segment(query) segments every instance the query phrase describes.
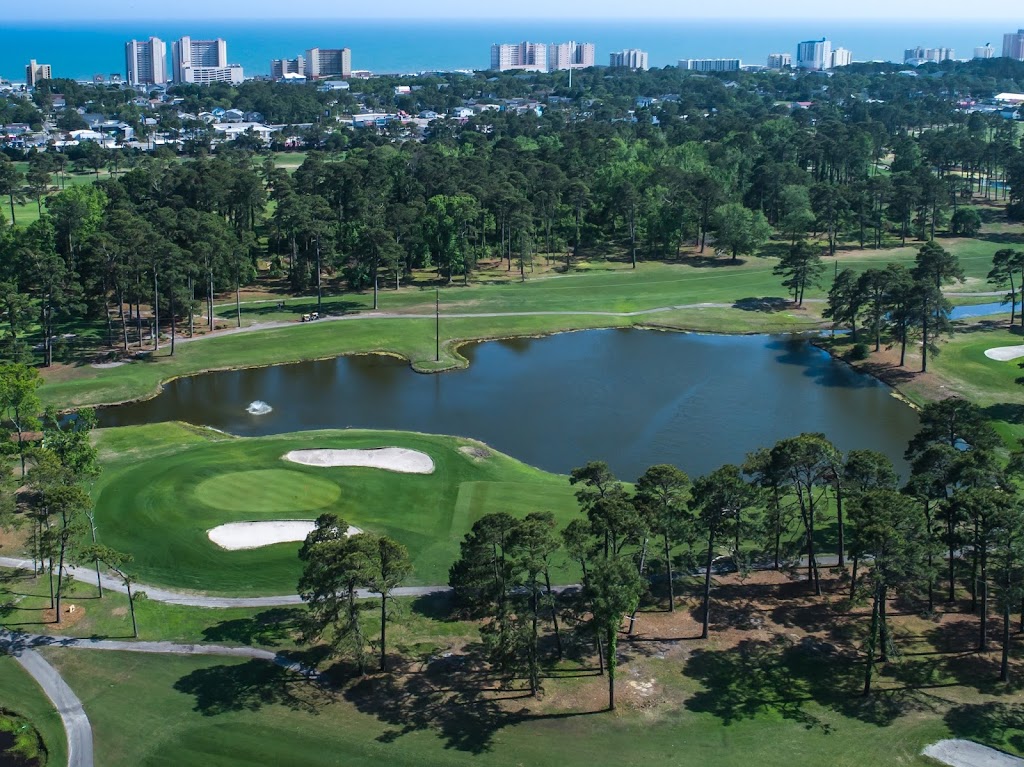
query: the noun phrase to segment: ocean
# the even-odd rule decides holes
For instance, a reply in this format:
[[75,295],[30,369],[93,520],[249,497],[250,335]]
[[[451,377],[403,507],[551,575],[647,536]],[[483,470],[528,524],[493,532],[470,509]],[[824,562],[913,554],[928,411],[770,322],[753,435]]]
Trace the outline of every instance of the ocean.
[[673,65],[681,58],[738,57],[748,64],[764,64],[769,52],[795,52],[798,41],[827,37],[836,45],[851,50],[855,61],[876,60],[901,61],[905,47],[954,47],[958,58],[970,58],[974,47],[991,43],[999,56],[1003,34],[1024,26],[1024,18],[1004,22],[887,20],[876,22],[827,20],[745,21],[672,20],[654,21],[535,20],[437,21],[300,20],[146,21],[119,20],[101,23],[0,22],[0,77],[21,82],[29,59],[52,65],[54,76],[81,79],[124,72],[124,42],[156,36],[168,43],[186,34],[199,39],[222,37],[227,41],[229,62],[243,65],[247,76],[268,74],[271,59],[292,58],[313,47],[352,49],[352,68],[384,73],[487,68],[490,44],[497,42],[559,42],[571,40],[596,43],[598,64],[608,64],[608,53],[630,47],[647,50],[652,68]]

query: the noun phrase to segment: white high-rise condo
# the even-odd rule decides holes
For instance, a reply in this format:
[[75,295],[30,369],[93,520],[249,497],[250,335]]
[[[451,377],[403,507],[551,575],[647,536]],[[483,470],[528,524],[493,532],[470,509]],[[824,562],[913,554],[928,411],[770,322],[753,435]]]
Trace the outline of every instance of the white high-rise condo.
[[38,64],[34,59],[26,67],[26,82],[28,87],[35,88],[40,81],[52,79],[52,74],[51,65],[47,64]]
[[553,71],[593,67],[595,63],[595,45],[591,43],[577,43],[573,40],[565,43],[555,43],[548,46],[548,70]]
[[174,79],[176,83],[186,83],[207,84],[215,82],[241,83],[244,79],[242,66],[227,64],[226,42],[224,39],[206,40],[194,40],[186,35],[173,43]]
[[703,72],[715,72],[736,71],[740,70],[742,65],[740,59],[683,59],[678,61],[678,69]]
[[270,75],[275,80],[306,77],[306,70],[305,57],[298,56],[294,59],[271,60]]
[[773,53],[768,55],[767,64],[767,68],[771,69],[780,70],[786,68],[792,67],[792,55],[788,53]]
[[995,50],[991,44],[986,44],[985,46],[975,47],[973,57],[975,59],[990,59],[995,57]]
[[168,82],[168,77],[166,57],[166,44],[158,38],[152,36],[146,41],[140,42],[133,39],[125,44],[126,63],[126,78],[128,83],[133,86],[144,85],[162,85]]
[[799,43],[797,50],[797,68],[819,71],[827,70],[832,64],[832,46],[829,40],[823,38],[819,40],[806,41]]
[[830,64],[830,68],[834,68],[838,67],[847,66],[852,63],[852,53],[848,50],[841,47],[837,47],[832,51]]
[[520,70],[543,72],[548,71],[548,45],[543,43],[533,43],[525,41],[517,44],[492,44],[490,55],[490,69],[499,71]]
[[904,51],[904,63],[914,65],[918,65],[929,62],[938,62],[955,59],[955,49],[942,47],[934,48],[925,48],[918,46]]
[[350,48],[332,49],[311,48],[306,51],[305,62],[305,76],[310,79],[320,79],[338,76],[345,78],[350,77],[352,72],[351,61],[351,52]]
[[1024,61],[1024,29],[1020,29],[1015,33],[1008,33],[1004,35],[1002,56],[1020,61]]
[[626,49],[620,52],[614,52],[610,54],[609,66],[614,67],[622,67],[645,70],[648,69],[648,52],[637,49]]

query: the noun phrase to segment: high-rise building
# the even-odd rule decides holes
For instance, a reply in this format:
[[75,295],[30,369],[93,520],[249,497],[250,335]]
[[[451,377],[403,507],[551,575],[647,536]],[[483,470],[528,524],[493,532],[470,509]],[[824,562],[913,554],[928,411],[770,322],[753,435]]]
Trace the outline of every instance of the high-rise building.
[[287,76],[295,76],[306,77],[306,72],[305,57],[298,56],[294,59],[272,60],[270,70],[271,77],[276,80],[281,79],[286,79]]
[[792,55],[788,53],[773,53],[768,55],[767,66],[770,69],[780,70],[786,68],[792,67]]
[[173,43],[174,79],[175,83],[188,83],[207,84],[215,82],[241,83],[244,78],[242,66],[228,64],[225,40],[220,38],[213,40],[194,40],[186,35]]
[[740,70],[742,65],[740,59],[682,59],[678,61],[678,69],[703,72],[715,72],[736,71]]
[[830,68],[832,61],[832,49],[831,42],[824,37],[820,40],[806,41],[799,43],[797,51],[797,68],[820,71]]
[[634,69],[640,69],[644,70],[648,69],[648,52],[637,49],[626,49],[620,52],[615,52],[610,54],[609,66],[614,67],[624,67]]
[[337,76],[345,78],[350,77],[352,72],[350,48],[330,49],[312,48],[307,50],[305,58],[306,77],[310,79],[319,79]]
[[974,48],[973,57],[975,59],[990,59],[995,57],[995,50],[991,44],[987,44],[984,46]]
[[150,37],[148,41],[139,42],[134,40],[127,42],[125,46],[127,82],[132,86],[143,85],[162,85],[168,82],[168,76],[166,58],[166,44],[158,38]]
[[1024,61],[1024,29],[1019,29],[1017,33],[1008,33],[1004,35],[1002,56],[1020,61]]
[[565,43],[555,43],[548,46],[547,67],[549,71],[553,71],[593,67],[595,63],[595,45],[591,43],[577,43],[573,40]]
[[544,72],[548,71],[548,46],[543,43],[533,43],[525,41],[517,44],[491,44],[490,69],[499,71],[520,70]]
[[852,53],[847,49],[841,47],[837,47],[832,51],[829,69],[832,68],[847,66],[852,63]]
[[26,67],[26,82],[29,87],[35,87],[40,81],[52,79],[52,74],[51,65],[47,64],[38,64],[34,59]]
[[908,64],[917,65],[928,62],[938,62],[955,59],[955,50],[951,48],[937,47],[939,48],[926,48],[919,46],[904,51],[904,63]]

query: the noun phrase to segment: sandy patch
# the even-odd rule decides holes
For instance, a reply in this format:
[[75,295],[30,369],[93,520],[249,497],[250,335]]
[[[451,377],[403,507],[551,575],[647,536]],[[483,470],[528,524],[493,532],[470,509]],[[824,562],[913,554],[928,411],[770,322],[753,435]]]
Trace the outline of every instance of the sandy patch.
[[1024,345],[1019,345],[1015,346],[1010,346],[990,348],[984,352],[985,356],[991,359],[1002,361],[1010,361],[1024,356]]
[[434,472],[434,464],[431,457],[422,452],[404,448],[392,447],[371,449],[316,449],[292,451],[283,456],[284,460],[305,465],[325,467],[340,467],[344,466],[377,468],[402,473],[429,474]]
[[130,363],[126,361],[111,361],[113,362],[96,363],[92,363],[90,367],[97,369],[107,369],[116,368]]
[[923,749],[922,754],[953,767],[1019,767],[1024,766],[1024,760],[994,749],[966,740],[957,740],[947,739],[928,745]]
[[[227,523],[208,530],[208,538],[218,546],[227,550],[239,550],[259,548],[279,543],[303,541],[315,527],[315,522],[308,520],[273,520],[266,521]],[[360,533],[361,529],[350,526],[346,534],[350,536]]]

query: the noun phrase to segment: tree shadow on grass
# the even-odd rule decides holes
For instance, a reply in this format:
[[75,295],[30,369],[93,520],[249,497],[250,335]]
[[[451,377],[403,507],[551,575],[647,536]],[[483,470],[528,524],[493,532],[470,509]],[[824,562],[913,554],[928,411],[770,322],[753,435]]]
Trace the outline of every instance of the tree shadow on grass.
[[225,664],[196,669],[174,683],[174,690],[195,696],[194,710],[205,716],[214,716],[235,711],[257,711],[265,706],[278,705],[314,715],[329,698],[324,688],[309,681],[306,677],[262,659],[253,659],[241,664]]
[[964,704],[950,709],[945,716],[945,723],[955,737],[964,738],[1003,749],[1011,748],[1019,752],[1024,752],[1024,705],[1017,703],[990,702],[982,704]]
[[474,646],[464,655],[432,658],[413,673],[367,676],[357,681],[345,690],[344,697],[362,712],[373,716],[391,727],[376,739],[384,743],[390,743],[405,735],[419,731],[433,731],[444,740],[447,748],[479,755],[491,751],[496,733],[505,728],[530,721],[576,717],[594,712],[536,715],[513,701],[532,699],[528,690],[502,688],[483,663],[481,657],[482,648]]
[[702,683],[705,689],[690,698],[685,705],[689,710],[713,714],[726,725],[769,712],[802,724],[807,728],[830,732],[833,726],[814,711],[814,704],[832,710],[844,716],[880,726],[887,726],[900,717],[928,706],[914,689],[880,690],[868,696],[860,695],[864,662],[854,654],[838,652],[832,645],[808,637],[796,644],[783,636],[769,640],[745,640],[734,648],[723,650],[705,650],[693,653],[684,668],[684,674]]
[[282,607],[269,609],[249,618],[224,621],[204,629],[203,634],[204,640],[210,642],[234,642],[249,646],[277,647],[289,639],[292,633],[301,629],[305,611],[299,608],[286,608]]

